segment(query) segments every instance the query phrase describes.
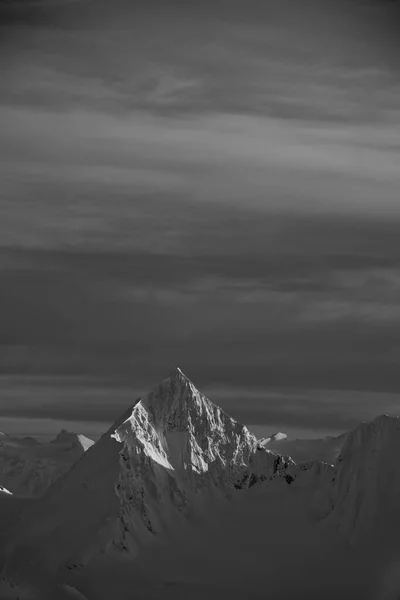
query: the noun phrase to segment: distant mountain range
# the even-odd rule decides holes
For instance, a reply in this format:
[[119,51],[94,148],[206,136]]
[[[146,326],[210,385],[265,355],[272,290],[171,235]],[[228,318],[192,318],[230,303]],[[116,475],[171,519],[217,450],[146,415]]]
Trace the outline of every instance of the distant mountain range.
[[39,497],[44,493],[52,482],[68,471],[72,465],[94,442],[84,436],[63,430],[50,443],[41,443],[33,437],[12,437],[4,433],[0,433],[0,484],[7,488],[15,495],[25,497]]

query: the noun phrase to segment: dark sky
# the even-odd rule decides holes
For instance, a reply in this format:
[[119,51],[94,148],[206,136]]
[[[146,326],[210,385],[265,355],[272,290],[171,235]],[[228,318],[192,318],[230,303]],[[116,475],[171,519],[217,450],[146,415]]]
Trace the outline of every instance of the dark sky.
[[399,8],[397,2],[364,0],[247,0],[205,1],[1,0],[0,9],[0,429],[39,428],[70,421],[89,430],[89,421],[112,421],[136,394],[154,385],[178,364],[196,384],[244,423],[297,430],[340,431],[383,411],[400,412],[400,137]]

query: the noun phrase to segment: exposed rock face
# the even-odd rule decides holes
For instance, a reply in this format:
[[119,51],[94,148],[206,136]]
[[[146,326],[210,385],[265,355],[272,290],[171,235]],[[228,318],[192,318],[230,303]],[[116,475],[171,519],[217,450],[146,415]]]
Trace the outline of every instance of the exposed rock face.
[[154,471],[156,464],[164,467],[163,472],[174,472],[174,478],[178,483],[183,482],[193,489],[200,489],[213,483],[230,486],[239,479],[249,463],[250,456],[255,450],[257,442],[247,428],[239,424],[201,394],[196,389],[180,370],[176,369],[170,378],[162,382],[155,390],[139,401],[128,418],[110,435],[125,447],[131,456],[139,457],[144,477],[148,477],[147,469]]
[[[114,551],[135,554],[140,546],[149,542],[153,536],[180,522],[194,518],[214,501],[222,501],[239,490],[277,476],[286,477],[286,468],[294,464],[290,459],[277,456],[262,448],[248,429],[234,420],[200,393],[178,368],[170,376],[151,392],[137,401],[115,424],[71,469],[69,473],[57,481],[33,510],[27,512],[9,550],[8,573],[20,561],[19,548],[24,547],[24,564],[44,563],[54,569],[64,566],[70,569],[78,568],[98,552]],[[40,532],[40,549],[37,549],[37,537]]]

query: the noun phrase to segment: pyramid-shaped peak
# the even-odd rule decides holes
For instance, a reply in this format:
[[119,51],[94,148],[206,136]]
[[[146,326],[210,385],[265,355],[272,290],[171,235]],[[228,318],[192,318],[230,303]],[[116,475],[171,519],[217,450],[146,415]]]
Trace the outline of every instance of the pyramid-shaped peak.
[[[195,397],[203,397],[200,393],[189,379],[182,371],[179,367],[174,367],[170,372],[168,377],[164,378],[161,382],[148,392],[140,396],[136,400],[119,418],[108,431],[106,435],[112,435],[122,426],[136,418],[143,408],[146,411],[150,408],[154,413],[153,417],[157,423],[164,422],[169,419],[170,413],[174,411],[174,418],[187,412],[187,407]],[[205,402],[211,402],[204,398]]]
[[112,431],[114,431],[129,420],[139,418],[140,413],[144,419],[143,412],[150,412],[152,421],[159,427],[165,427],[177,430],[186,431],[189,421],[212,419],[215,411],[222,412],[220,408],[213,403],[199,391],[193,383],[182,371],[179,367],[175,367],[170,372],[169,376],[161,381],[155,388],[140,397],[134,406],[124,413],[113,426]]
[[173,381],[174,380],[180,380],[185,379],[183,380],[188,380],[187,376],[184,374],[180,368],[176,366],[176,367],[173,368],[170,374],[169,379]]
[[142,398],[142,403],[152,405],[161,403],[164,407],[181,402],[186,403],[188,399],[200,394],[194,385],[179,367],[174,367],[167,378],[165,379],[157,386]]

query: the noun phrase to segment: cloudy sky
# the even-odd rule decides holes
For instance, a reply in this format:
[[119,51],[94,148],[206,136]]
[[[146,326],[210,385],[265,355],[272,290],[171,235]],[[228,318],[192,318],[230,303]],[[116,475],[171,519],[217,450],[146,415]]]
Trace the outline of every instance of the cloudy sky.
[[280,427],[302,436],[341,431],[383,412],[400,412],[400,131],[399,12],[397,2],[366,0],[167,0],[1,0],[0,13],[0,429],[26,432],[54,429],[65,423],[89,433],[108,424],[139,394],[165,377],[178,364],[203,391],[242,421],[271,431]]

